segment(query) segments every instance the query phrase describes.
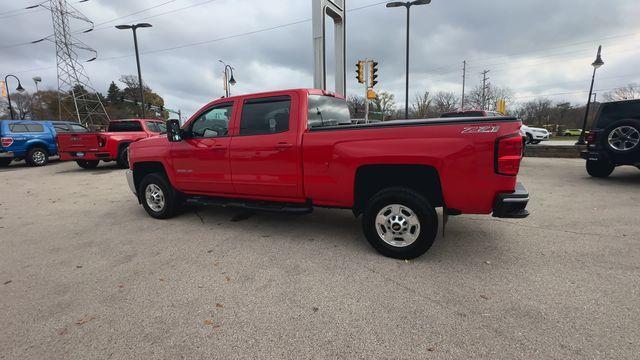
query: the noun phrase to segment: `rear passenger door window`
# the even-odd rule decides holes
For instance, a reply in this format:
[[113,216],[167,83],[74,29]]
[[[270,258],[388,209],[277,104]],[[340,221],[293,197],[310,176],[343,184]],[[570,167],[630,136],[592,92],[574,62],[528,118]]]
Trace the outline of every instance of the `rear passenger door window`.
[[244,102],[242,112],[239,135],[263,135],[289,131],[291,100],[290,96],[280,96],[276,97],[255,99],[251,99]]

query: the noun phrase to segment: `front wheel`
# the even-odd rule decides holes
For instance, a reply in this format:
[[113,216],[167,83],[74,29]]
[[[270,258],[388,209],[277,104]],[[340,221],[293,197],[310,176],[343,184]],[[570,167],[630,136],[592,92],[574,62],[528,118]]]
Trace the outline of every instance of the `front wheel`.
[[0,167],[8,167],[11,162],[12,162],[12,158],[0,158]]
[[593,177],[601,178],[605,178],[609,176],[613,171],[615,167],[614,165],[607,161],[599,161],[587,160],[586,165],[586,169],[588,174]]
[[99,164],[99,160],[77,160],[76,162],[78,166],[84,169],[95,169]]
[[542,141],[540,140],[533,140],[532,139],[531,144],[535,145],[540,143]]
[[145,210],[152,217],[159,219],[165,219],[170,218],[175,215],[178,205],[178,200],[176,192],[168,181],[165,176],[159,173],[152,173],[143,178],[138,189],[138,194]]
[[385,256],[400,259],[412,259],[424,254],[432,245],[437,234],[438,222],[436,211],[422,195],[408,188],[389,188],[379,192],[370,199],[363,215],[363,231],[370,244],[380,253]]

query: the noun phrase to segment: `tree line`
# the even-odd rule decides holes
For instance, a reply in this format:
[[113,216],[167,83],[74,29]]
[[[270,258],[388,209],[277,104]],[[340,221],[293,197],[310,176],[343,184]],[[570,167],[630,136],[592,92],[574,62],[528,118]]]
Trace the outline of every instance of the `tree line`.
[[[484,93],[481,85],[471,89],[469,93],[465,94],[464,106],[465,110],[476,109],[482,109],[495,112],[497,99],[504,99],[507,103],[507,115],[512,115],[521,119],[525,124],[537,127],[558,125],[565,129],[572,128],[581,128],[585,113],[586,105],[575,105],[563,101],[557,102],[545,97],[540,97],[526,102],[515,102],[513,91],[506,87],[499,87],[489,84],[484,88]],[[440,91],[433,93],[429,91],[424,91],[415,94],[410,102],[409,119],[431,118],[438,117],[443,113],[460,110],[462,103],[461,95],[453,92]],[[369,100],[370,110],[370,118],[384,121],[404,118],[404,107],[395,103],[395,95],[382,91],[377,93],[375,99]],[[640,99],[640,89],[638,85],[631,84],[606,93],[601,99],[612,101]],[[364,118],[365,97],[353,95],[347,99],[352,118],[360,119]],[[591,103],[589,124],[597,112],[600,102]]]
[[[77,115],[63,111],[61,115],[61,109],[74,109],[72,102],[60,107],[58,90],[41,90],[34,93],[23,92],[23,93],[11,91],[11,101],[14,112],[14,116],[18,119],[51,120],[60,120],[77,121]],[[105,110],[111,119],[117,119],[138,118],[142,117],[140,103],[141,101],[137,75],[122,75],[118,80],[122,87],[118,86],[115,81],[110,82],[106,96],[100,93],[98,95],[105,108]],[[169,115],[166,111],[159,111],[165,105],[164,99],[145,84],[143,86],[147,117],[168,119]],[[7,98],[0,98],[0,119],[10,119],[10,114]],[[88,91],[77,85],[74,89],[75,94]],[[70,97],[64,101],[73,102]]]

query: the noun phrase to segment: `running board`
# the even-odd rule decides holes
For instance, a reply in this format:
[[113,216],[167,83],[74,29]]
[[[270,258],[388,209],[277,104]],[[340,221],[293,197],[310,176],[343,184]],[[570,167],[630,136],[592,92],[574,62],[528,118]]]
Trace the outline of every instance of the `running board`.
[[232,199],[197,196],[192,196],[185,199],[186,203],[194,205],[226,207],[244,209],[254,211],[285,213],[302,215],[303,214],[308,214],[313,212],[313,207],[309,204],[282,203],[262,201],[253,201],[238,199]]

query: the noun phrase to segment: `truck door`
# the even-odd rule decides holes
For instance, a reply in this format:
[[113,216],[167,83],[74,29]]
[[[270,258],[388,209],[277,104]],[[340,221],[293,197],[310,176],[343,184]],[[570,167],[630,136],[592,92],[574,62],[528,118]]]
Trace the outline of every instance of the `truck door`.
[[171,156],[175,173],[176,186],[182,190],[206,194],[230,194],[234,192],[231,177],[229,161],[229,149],[230,139],[228,130],[233,111],[233,102],[217,104],[204,112],[190,123],[186,131],[186,137],[183,141],[171,143]]
[[242,105],[238,131],[231,141],[231,170],[234,187],[238,194],[270,197],[271,198],[300,198],[302,190],[299,186],[300,149],[297,143],[298,123],[296,105],[297,95],[293,92],[291,95],[246,99]]

